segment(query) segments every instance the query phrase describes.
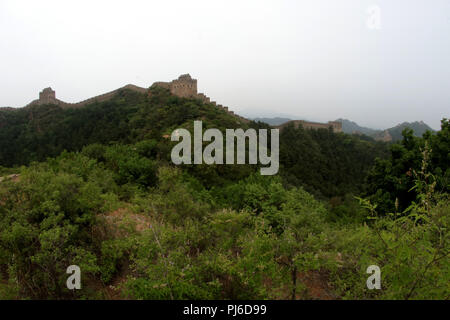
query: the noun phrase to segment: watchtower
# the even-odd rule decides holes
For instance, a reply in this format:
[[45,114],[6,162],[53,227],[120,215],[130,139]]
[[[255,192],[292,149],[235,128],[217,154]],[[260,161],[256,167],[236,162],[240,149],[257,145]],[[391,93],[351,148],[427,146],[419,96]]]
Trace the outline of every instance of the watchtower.
[[55,91],[49,87],[44,89],[39,93],[39,103],[41,104],[54,103],[56,100]]
[[179,76],[179,78],[171,82],[170,87],[171,93],[180,97],[192,97],[197,96],[197,81],[196,79],[192,79],[190,75],[189,74],[186,74]]

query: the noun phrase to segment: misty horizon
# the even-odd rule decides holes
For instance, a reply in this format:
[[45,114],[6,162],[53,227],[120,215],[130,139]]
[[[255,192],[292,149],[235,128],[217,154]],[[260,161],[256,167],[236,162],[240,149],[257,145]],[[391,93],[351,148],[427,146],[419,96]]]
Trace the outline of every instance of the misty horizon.
[[[22,107],[35,99],[43,88],[52,87],[58,99],[68,102],[78,102],[116,89],[130,83],[146,88],[156,81],[170,81],[185,73],[198,80],[198,90],[242,116],[263,117],[284,117],[326,122],[340,118],[348,119],[368,128],[385,129],[403,122],[423,121],[434,129],[439,129],[441,119],[450,115],[450,43],[447,38],[450,27],[450,5],[448,1],[438,0],[431,3],[424,1],[346,1],[341,4],[323,0],[312,3],[300,3],[292,1],[249,1],[244,3],[236,1],[182,1],[152,2],[130,1],[126,3],[110,1],[62,3],[55,1],[1,1],[0,5],[0,18],[2,45],[0,56],[2,71],[0,106]],[[380,30],[367,28],[368,8],[374,5],[381,9]]]

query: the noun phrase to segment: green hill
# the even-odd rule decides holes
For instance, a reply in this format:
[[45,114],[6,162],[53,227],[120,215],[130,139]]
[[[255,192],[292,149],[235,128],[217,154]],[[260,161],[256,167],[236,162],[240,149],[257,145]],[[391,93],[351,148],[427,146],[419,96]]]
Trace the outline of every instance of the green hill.
[[78,151],[84,146],[94,143],[108,144],[113,143],[131,143],[147,139],[155,139],[161,142],[163,134],[169,134],[176,128],[190,123],[195,119],[201,119],[208,125],[219,128],[248,127],[241,120],[210,104],[205,104],[195,99],[184,99],[171,95],[168,90],[155,86],[151,91],[151,96],[126,89],[122,89],[111,99],[103,102],[93,103],[82,108],[72,109],[63,109],[55,105],[36,105],[18,109],[0,110],[0,165],[9,166],[27,164],[31,161],[41,161],[49,157],[59,155],[63,150],[72,151]]
[[258,117],[256,118],[252,118],[253,121],[258,122],[263,122],[268,124],[272,126],[278,126],[291,120],[293,119],[279,117],[269,118],[262,118]]
[[400,140],[403,138],[402,133],[403,129],[409,128],[413,130],[414,136],[418,137],[422,137],[423,134],[428,131],[435,132],[432,128],[422,121],[418,121],[410,123],[408,122],[404,122],[394,127],[384,130],[378,130],[360,126],[355,122],[345,119],[337,119],[336,121],[342,122],[342,128],[343,132],[350,134],[363,134],[373,138],[376,140],[388,142],[395,142]]
[[373,136],[382,130],[378,130],[360,126],[355,122],[345,119],[340,118],[334,121],[341,122],[342,124],[342,131],[349,134],[364,134],[368,136]]
[[428,131],[432,132],[436,132],[432,128],[422,121],[417,121],[413,122],[404,122],[394,127],[387,129],[387,131],[392,138],[392,141],[398,141],[402,139],[403,138],[402,133],[404,129],[408,128],[413,130],[413,132],[414,136],[418,137],[422,137],[424,133]]
[[[150,95],[124,89],[120,90],[112,99],[75,109],[63,109],[54,105],[37,105],[19,109],[0,111],[0,165],[6,167],[28,164],[32,161],[43,161],[48,157],[54,157],[65,151],[80,151],[84,147],[91,144],[111,145],[116,144],[132,144],[145,140],[155,141],[160,159],[169,159],[171,144],[166,137],[177,128],[191,128],[195,119],[203,120],[204,126],[224,130],[228,128],[270,128],[266,124],[253,122],[247,123],[217,107],[199,100],[176,97],[164,88],[155,86],[150,89]],[[313,130],[291,129],[282,133],[280,137],[281,153],[280,157],[281,167],[280,174],[285,177],[287,182],[295,186],[302,186],[315,194],[328,197],[360,190],[364,182],[364,177],[377,156],[386,155],[386,146],[343,134],[330,133],[326,130]],[[200,171],[194,166],[190,170],[198,176],[205,175],[203,182],[208,185],[213,181],[223,181],[223,169],[214,170],[214,178],[205,176],[207,171],[211,174],[211,170]],[[250,172],[247,166],[237,169],[232,169],[226,166],[227,171],[241,171],[244,175]]]
[[[0,162],[12,168],[0,168],[0,299],[190,299],[194,300],[221,299],[444,299],[448,293],[448,194],[446,188],[450,174],[448,157],[450,125],[443,120],[441,132],[418,139],[407,131],[401,143],[388,144],[325,129],[307,130],[288,125],[280,132],[280,175],[261,176],[254,165],[175,165],[169,160],[173,144],[167,136],[176,128],[192,129],[193,121],[200,118],[207,128],[270,128],[264,123],[245,122],[220,108],[194,99],[177,98],[161,87],[153,87],[148,94],[122,90],[109,100],[91,104],[79,109],[65,109],[52,105],[33,106],[15,110],[0,110]],[[390,271],[383,276],[383,290],[366,290],[367,267],[374,263]],[[77,265],[82,273],[80,290],[68,290],[67,285],[67,266]],[[356,200],[365,191],[369,194],[367,199]]]

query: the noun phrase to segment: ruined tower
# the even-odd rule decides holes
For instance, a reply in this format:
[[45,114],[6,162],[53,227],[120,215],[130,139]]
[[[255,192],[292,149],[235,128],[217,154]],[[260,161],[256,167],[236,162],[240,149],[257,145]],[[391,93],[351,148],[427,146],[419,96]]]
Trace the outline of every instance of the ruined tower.
[[[222,110],[233,116],[240,121],[246,123],[250,121],[236,114],[227,107],[217,103],[204,94],[197,91],[197,80],[192,78],[189,74],[183,74],[176,79],[169,82],[155,82],[152,86],[158,86],[168,90],[174,95],[180,97],[198,99],[205,103]],[[56,105],[62,108],[80,108],[95,102],[107,101],[113,97],[121,90],[125,89],[130,90],[151,96],[152,94],[151,90],[150,90],[129,84],[123,87],[92,98],[75,103],[67,103],[56,98],[55,91],[49,87],[42,90],[39,94],[39,99],[34,100],[26,106],[50,104]]]
[[46,104],[55,103],[56,101],[55,91],[49,87],[44,89],[39,93],[39,104]]
[[197,96],[197,81],[196,79],[192,79],[190,75],[189,74],[186,74],[179,76],[179,79],[173,80],[170,84],[170,89],[171,93],[177,96],[182,97],[193,97]]

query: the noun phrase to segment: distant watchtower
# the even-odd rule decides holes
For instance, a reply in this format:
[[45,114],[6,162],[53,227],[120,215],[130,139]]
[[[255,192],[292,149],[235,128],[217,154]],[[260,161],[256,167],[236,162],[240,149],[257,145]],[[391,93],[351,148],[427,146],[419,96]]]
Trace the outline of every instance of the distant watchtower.
[[189,74],[186,74],[179,76],[179,78],[175,80],[174,80],[170,83],[170,87],[171,93],[180,97],[193,97],[197,95],[197,81],[196,79],[192,79],[190,75]]
[[39,93],[39,102],[40,104],[44,104],[55,103],[56,99],[55,91],[49,87],[44,89]]

